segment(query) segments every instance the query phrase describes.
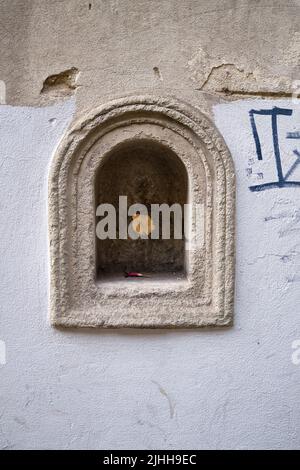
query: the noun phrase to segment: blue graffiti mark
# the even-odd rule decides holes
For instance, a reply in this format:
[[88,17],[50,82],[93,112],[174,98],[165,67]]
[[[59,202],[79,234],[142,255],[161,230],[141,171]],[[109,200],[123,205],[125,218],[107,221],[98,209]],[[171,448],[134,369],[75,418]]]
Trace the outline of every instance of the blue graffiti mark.
[[300,132],[296,131],[298,132],[288,132],[286,136],[287,139],[300,139]]
[[[288,181],[287,178],[293,173],[300,162],[298,153],[295,149],[294,153],[297,157],[295,161],[287,172],[285,176],[283,174],[281,157],[279,144],[278,131],[278,116],[291,116],[293,112],[291,109],[280,108],[278,107],[274,107],[271,109],[259,110],[251,109],[249,113],[252,132],[255,143],[257,156],[258,160],[263,160],[261,144],[255,120],[255,115],[269,116],[271,117],[273,145],[277,175],[277,181],[270,182],[251,186],[249,187],[250,191],[260,191],[277,187],[281,188],[284,187],[300,186],[300,181]],[[287,137],[290,138],[299,138],[294,136],[296,135],[300,137],[300,133],[288,133],[288,135],[293,135],[293,137]]]
[[300,153],[296,149],[292,152],[296,155],[296,159],[295,161],[290,168],[283,179],[287,180],[295,170],[300,163]]
[[280,183],[277,181],[275,182],[265,183],[257,185],[254,185],[249,187],[250,191],[255,192],[262,191],[268,189],[276,188],[300,186],[300,182],[296,181],[286,181],[282,184],[278,184]]

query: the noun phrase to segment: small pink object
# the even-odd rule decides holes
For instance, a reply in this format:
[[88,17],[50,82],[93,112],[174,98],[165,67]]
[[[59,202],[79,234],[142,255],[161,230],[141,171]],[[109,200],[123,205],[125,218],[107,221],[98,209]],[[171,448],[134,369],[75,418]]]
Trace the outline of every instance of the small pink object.
[[124,275],[126,277],[143,277],[145,276],[141,273],[135,272],[126,272],[125,270]]

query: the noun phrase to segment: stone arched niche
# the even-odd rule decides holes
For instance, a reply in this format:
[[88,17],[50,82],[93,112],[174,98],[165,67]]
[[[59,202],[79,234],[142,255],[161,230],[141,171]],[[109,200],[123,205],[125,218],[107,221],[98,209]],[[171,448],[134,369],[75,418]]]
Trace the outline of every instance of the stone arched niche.
[[[53,160],[49,185],[49,217],[51,264],[51,321],[53,325],[97,327],[190,327],[231,325],[233,314],[234,269],[234,197],[235,191],[234,172],[231,157],[222,139],[209,119],[196,109],[175,99],[141,95],[117,99],[97,109],[79,123],[66,135]],[[139,202],[150,208],[151,204],[178,204],[186,210],[184,222],[185,238],[136,240],[120,238],[117,226],[116,239],[99,240],[96,234],[98,220],[97,211],[99,204],[111,204],[118,209],[117,198],[126,195],[128,206]],[[135,271],[147,273],[149,278],[125,278],[123,271]]]
[[[184,205],[188,203],[188,175],[184,165],[174,152],[154,139],[139,139],[128,140],[115,147],[106,157],[98,169],[95,182],[95,199],[96,205],[110,203],[116,208],[116,233],[119,234],[119,199],[120,195],[127,198],[127,205],[142,204],[147,208],[147,213],[151,218],[151,205],[156,204],[167,204],[171,207],[175,204],[179,204],[183,214]],[[174,221],[170,221],[170,238],[163,238],[161,223],[159,227],[159,238],[151,238],[151,226],[154,222],[147,217],[145,227],[150,233],[148,237],[135,239],[128,237],[121,239],[117,236],[113,239],[107,238],[103,240],[96,237],[96,266],[97,276],[100,281],[110,278],[120,279],[124,272],[139,272],[151,275],[151,279],[165,279],[187,274],[185,262],[185,237],[174,239]],[[126,220],[127,225],[131,223],[132,217],[128,216]],[[184,235],[184,226],[181,231]],[[171,216],[175,217],[172,211]]]

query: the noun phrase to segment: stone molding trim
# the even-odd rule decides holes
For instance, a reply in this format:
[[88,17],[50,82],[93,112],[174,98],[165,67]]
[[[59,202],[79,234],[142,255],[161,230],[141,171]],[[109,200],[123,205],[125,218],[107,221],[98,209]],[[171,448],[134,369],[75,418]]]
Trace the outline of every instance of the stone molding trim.
[[[49,226],[51,273],[50,300],[50,320],[52,325],[70,327],[103,327],[124,328],[129,327],[152,328],[217,327],[231,325],[233,320],[234,280],[235,179],[232,158],[223,140],[213,123],[195,107],[171,97],[136,95],[116,99],[96,109],[70,129],[61,142],[52,162],[49,179]],[[175,153],[185,166],[189,183],[189,202],[204,204],[203,220],[204,234],[202,245],[186,252],[187,271],[185,278],[139,281],[97,279],[95,220],[95,178],[105,158],[124,143],[129,144],[140,140],[156,142]],[[191,225],[195,222],[191,215]]]

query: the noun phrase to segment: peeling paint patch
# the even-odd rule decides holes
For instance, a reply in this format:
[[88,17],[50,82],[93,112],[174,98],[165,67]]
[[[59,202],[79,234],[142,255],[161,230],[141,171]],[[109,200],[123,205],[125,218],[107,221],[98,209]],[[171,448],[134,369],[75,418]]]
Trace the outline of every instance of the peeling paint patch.
[[293,96],[293,82],[291,78],[286,76],[270,76],[266,70],[259,66],[252,69],[240,62],[228,61],[224,58],[219,57],[211,58],[207,52],[200,48],[198,49],[188,62],[187,67],[189,71],[191,80],[196,84],[196,90],[226,95],[241,97],[241,96],[269,98],[284,98]]
[[41,94],[50,94],[54,95],[58,97],[62,96],[69,96],[73,94],[77,87],[76,82],[78,77],[79,71],[75,66],[71,68],[66,70],[59,73],[48,76],[44,81],[43,86],[41,90]]
[[153,71],[155,76],[161,81],[163,81],[162,73],[161,72],[159,68],[160,67],[155,66],[154,68],[153,66]]

